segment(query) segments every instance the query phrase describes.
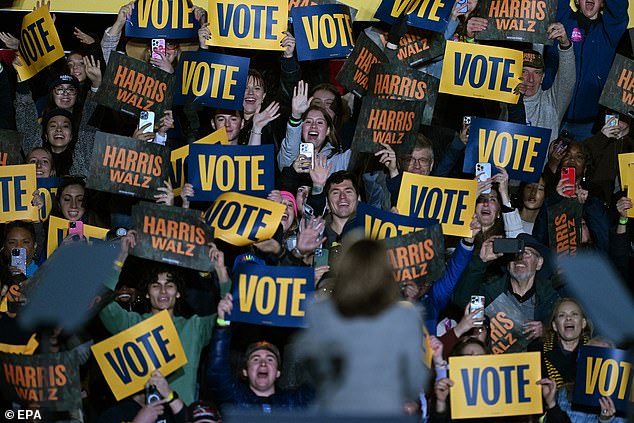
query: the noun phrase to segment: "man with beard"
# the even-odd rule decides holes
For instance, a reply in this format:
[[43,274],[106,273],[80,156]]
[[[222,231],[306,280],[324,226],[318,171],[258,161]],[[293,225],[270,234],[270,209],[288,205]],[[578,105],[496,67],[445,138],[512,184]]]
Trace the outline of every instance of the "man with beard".
[[465,307],[472,295],[481,295],[485,297],[485,306],[491,303],[500,295],[505,293],[521,311],[523,316],[533,316],[523,324],[523,333],[531,341],[541,338],[544,333],[544,322],[548,322],[555,304],[561,296],[553,289],[551,281],[538,274],[538,272],[550,258],[550,250],[530,235],[521,232],[516,238],[523,240],[525,245],[524,251],[513,257],[507,264],[505,274],[489,281],[485,276],[489,263],[503,256],[501,253],[493,253],[493,242],[496,237],[491,237],[483,243],[479,257],[475,255],[454,292],[454,300],[457,305]]

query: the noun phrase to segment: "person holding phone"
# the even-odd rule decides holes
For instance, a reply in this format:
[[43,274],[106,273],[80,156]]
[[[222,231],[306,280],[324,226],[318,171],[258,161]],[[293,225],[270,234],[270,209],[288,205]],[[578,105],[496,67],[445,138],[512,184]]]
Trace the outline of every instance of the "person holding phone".
[[542,337],[544,333],[544,327],[551,315],[553,309],[560,296],[554,289],[550,280],[538,272],[544,266],[550,268],[551,252],[546,246],[530,235],[522,233],[516,237],[524,242],[525,247],[523,252],[508,259],[506,266],[506,272],[490,281],[486,276],[489,264],[502,257],[503,253],[495,253],[493,248],[494,240],[502,236],[495,236],[487,239],[482,245],[479,255],[475,255],[454,291],[454,302],[461,307],[465,307],[470,300],[472,295],[485,295],[485,304],[491,304],[501,293],[506,293],[526,315],[533,318],[524,323],[524,333],[528,340],[533,341]]

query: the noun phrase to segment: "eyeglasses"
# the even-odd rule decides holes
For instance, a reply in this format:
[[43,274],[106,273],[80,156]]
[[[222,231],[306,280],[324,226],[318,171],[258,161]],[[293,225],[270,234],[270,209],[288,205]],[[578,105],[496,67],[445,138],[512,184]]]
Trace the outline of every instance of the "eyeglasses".
[[75,87],[71,87],[67,88],[58,87],[54,89],[55,94],[60,95],[75,95],[77,94],[77,90]]
[[411,157],[406,161],[408,161],[410,166],[426,167],[430,166],[432,161],[431,159],[426,157],[418,158]]
[[530,258],[538,255],[538,253],[532,250],[526,249],[523,252],[518,254],[518,256],[521,255],[526,258]]

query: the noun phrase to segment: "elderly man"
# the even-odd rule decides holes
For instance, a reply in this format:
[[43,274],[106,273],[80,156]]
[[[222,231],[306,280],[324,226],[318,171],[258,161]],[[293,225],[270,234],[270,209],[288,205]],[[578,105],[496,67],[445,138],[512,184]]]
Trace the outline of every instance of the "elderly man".
[[553,287],[551,281],[543,278],[537,273],[549,258],[550,250],[530,235],[522,233],[516,237],[523,240],[525,245],[525,250],[508,262],[505,274],[493,280],[487,280],[485,276],[489,262],[501,257],[502,253],[494,253],[493,248],[494,237],[490,238],[483,243],[479,257],[474,255],[472,261],[454,290],[454,302],[463,308],[469,302],[472,295],[483,295],[487,306],[500,295],[506,293],[522,312],[526,316],[532,316],[532,320],[524,322],[524,332],[530,341],[542,337],[544,328],[543,323],[548,321],[552,312],[554,305],[560,297]]

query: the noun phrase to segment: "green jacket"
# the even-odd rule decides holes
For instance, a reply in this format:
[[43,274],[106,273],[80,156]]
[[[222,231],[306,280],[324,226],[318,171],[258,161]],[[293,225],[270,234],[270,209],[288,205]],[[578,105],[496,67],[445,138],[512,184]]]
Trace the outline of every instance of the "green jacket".
[[[454,291],[454,303],[463,308],[469,303],[472,295],[481,295],[485,296],[485,304],[487,305],[494,301],[499,295],[505,292],[510,284],[510,276],[508,273],[487,281],[485,276],[488,264],[483,262],[480,257],[474,254],[471,262],[463,274]],[[534,284],[536,293],[535,316],[535,320],[541,321],[546,325],[551,316],[555,303],[560,299],[560,295],[554,289],[550,280],[540,279],[539,274],[535,277]]]
[[[179,316],[173,316],[173,321],[180,338],[187,360],[185,365],[171,374],[166,378],[172,389],[177,392],[184,403],[188,405],[195,401],[195,393],[198,368],[202,349],[210,342],[217,315],[202,316],[195,315],[187,319]],[[131,327],[152,316],[150,313],[142,314],[126,311],[113,301],[102,309],[99,315],[106,329],[112,334],[116,334]],[[118,282],[119,272],[114,270],[104,285],[113,290]],[[230,280],[220,283],[221,293],[221,299],[230,290]]]

